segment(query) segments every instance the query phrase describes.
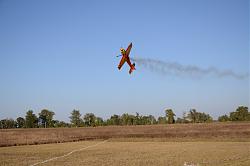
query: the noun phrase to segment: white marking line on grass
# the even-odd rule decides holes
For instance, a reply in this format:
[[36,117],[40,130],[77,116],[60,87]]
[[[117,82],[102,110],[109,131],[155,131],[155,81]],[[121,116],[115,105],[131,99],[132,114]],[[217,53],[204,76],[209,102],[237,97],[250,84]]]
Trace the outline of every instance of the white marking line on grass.
[[108,141],[109,140],[105,140],[96,144],[81,148],[81,149],[74,150],[68,153],[61,156],[55,157],[45,160],[41,162],[36,163],[29,166],[35,166],[41,164],[43,164],[47,162],[61,158],[66,157],[70,155],[75,152],[87,149],[93,147],[97,146],[104,143]]

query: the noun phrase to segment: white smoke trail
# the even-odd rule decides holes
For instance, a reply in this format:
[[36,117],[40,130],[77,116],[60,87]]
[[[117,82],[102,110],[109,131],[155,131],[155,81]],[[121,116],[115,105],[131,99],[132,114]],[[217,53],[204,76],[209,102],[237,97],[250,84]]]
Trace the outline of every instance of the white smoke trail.
[[216,76],[220,78],[225,77],[231,77],[237,79],[244,79],[248,78],[248,73],[244,74],[239,74],[231,70],[220,70],[214,67],[206,68],[201,68],[197,66],[191,65],[185,65],[187,66],[174,62],[166,62],[159,60],[152,59],[138,58],[131,58],[132,61],[136,62],[137,65],[149,70],[153,72],[159,73],[164,75],[167,74],[171,74],[179,76],[184,76],[199,77],[199,78],[206,75],[212,75]]

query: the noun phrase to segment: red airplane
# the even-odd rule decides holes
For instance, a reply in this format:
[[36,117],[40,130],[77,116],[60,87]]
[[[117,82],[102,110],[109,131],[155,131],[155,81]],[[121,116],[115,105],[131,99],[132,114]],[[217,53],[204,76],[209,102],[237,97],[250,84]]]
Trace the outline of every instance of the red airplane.
[[130,44],[126,50],[122,48],[120,50],[122,55],[117,56],[117,57],[122,56],[122,60],[121,58],[120,62],[118,66],[119,71],[120,70],[124,63],[127,62],[130,67],[129,73],[130,75],[133,71],[134,69],[135,71],[135,63],[131,64],[130,58],[129,57],[130,51],[132,47],[132,43],[130,43]]

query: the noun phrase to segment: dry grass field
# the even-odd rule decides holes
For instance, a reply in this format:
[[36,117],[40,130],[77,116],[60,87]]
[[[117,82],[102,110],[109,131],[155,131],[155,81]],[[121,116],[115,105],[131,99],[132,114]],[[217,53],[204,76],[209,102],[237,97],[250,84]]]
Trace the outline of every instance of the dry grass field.
[[103,139],[118,138],[155,138],[164,140],[169,141],[187,141],[198,140],[200,141],[205,140],[212,141],[250,141],[250,123],[210,123],[204,124],[183,124],[161,125],[130,126],[114,126],[96,127],[74,128],[69,128],[29,129],[12,129],[0,130],[0,146],[27,145],[37,144],[69,142],[85,140]]
[[60,157],[72,151],[100,143],[102,141],[81,141],[79,142],[75,142],[56,144],[36,145],[32,145],[8,147],[4,147],[0,148],[0,165],[17,165],[24,166],[33,164],[56,157],[58,158],[39,165],[44,165],[48,166],[57,165],[64,165],[69,166],[73,165],[77,166],[84,165],[92,165],[97,166],[102,165],[106,166],[113,165],[121,165],[138,166],[143,165],[182,166],[186,165],[213,166],[226,166],[230,165],[235,166],[250,166],[250,142],[157,142],[159,141],[151,142],[147,141],[133,142],[128,142],[110,141],[99,144],[96,146],[74,152],[64,157]]
[[[0,145],[6,147],[0,147],[0,165],[12,166],[21,165],[19,166],[36,165],[101,165],[130,165],[128,166],[141,165],[198,166],[250,166],[250,123],[212,123],[210,124],[185,124],[163,125],[141,126],[115,126],[88,128],[78,128],[38,129],[22,129],[0,130]],[[12,145],[23,145],[21,146],[10,146]],[[33,144],[41,144],[39,145],[31,145]]]

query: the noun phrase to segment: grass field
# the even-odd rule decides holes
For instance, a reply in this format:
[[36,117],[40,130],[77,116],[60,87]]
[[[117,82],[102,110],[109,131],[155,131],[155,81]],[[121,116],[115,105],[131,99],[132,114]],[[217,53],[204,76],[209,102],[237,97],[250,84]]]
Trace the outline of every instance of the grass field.
[[[53,129],[22,129],[0,130],[0,145],[10,147],[0,147],[0,165],[31,165],[35,164],[40,165],[90,165],[141,165],[198,166],[232,166],[250,166],[250,123],[212,123],[210,124],[185,124],[163,125],[141,126],[115,126],[88,128],[73,128],[69,129],[65,128]],[[68,141],[86,140],[77,142],[70,142]],[[40,144],[38,145],[24,145],[26,144]],[[66,142],[64,143],[52,143],[54,142]],[[10,146],[12,145],[23,145],[21,146]]]
[[[168,165],[173,166],[182,166],[186,165],[213,166],[224,166],[233,165],[250,166],[250,142],[160,142],[156,141],[152,142],[149,141],[131,142],[108,141],[93,147],[79,151],[76,151],[67,156],[56,159],[39,165],[65,165],[69,166],[74,165],[127,165],[133,166],[134,165],[160,165],[164,166]],[[34,145],[7,147],[0,148],[0,165],[31,165],[55,157],[61,156],[75,150],[100,143],[102,141],[82,141],[80,142],[76,142],[56,144]]]
[[201,124],[183,124],[161,125],[128,126],[112,126],[96,127],[74,128],[50,128],[46,129],[42,128],[26,129],[10,129],[0,130],[0,146],[26,145],[51,143],[68,142],[86,140],[100,139],[121,138],[155,138],[164,140],[169,141],[189,141],[196,140],[203,141],[201,140],[216,141],[250,141],[250,123],[206,123]]

